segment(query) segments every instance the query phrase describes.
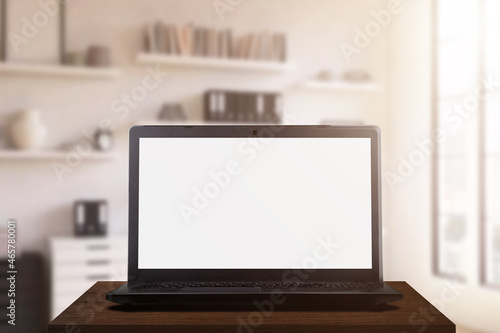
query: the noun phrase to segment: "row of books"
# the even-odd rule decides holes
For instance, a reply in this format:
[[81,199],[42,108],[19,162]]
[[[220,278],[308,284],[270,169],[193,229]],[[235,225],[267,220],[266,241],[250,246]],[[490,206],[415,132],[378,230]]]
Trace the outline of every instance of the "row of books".
[[283,98],[280,93],[258,92],[247,92],[216,90],[210,90],[204,93],[204,117],[206,121],[227,122],[232,122],[236,123],[240,122],[257,123],[281,123],[281,116],[283,113]]
[[265,32],[248,34],[237,38],[233,37],[233,32],[229,29],[218,30],[210,28],[200,27],[196,27],[191,24],[183,26],[168,24],[159,21],[146,27],[144,37],[144,46],[145,52],[181,56],[192,56],[220,58],[273,61],[279,61],[284,62],[287,58],[287,39],[285,34]]

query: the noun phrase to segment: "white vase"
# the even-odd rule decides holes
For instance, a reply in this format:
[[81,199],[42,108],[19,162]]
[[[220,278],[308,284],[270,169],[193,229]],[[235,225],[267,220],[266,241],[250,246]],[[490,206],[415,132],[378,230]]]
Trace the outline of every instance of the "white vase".
[[48,132],[41,122],[39,112],[35,110],[21,110],[18,115],[12,126],[11,130],[12,140],[17,149],[28,150],[39,148],[42,144]]

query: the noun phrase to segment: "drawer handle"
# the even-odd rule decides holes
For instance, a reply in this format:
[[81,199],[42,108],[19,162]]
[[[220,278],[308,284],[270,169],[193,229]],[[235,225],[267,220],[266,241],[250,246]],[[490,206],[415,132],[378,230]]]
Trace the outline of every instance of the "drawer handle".
[[91,266],[108,265],[110,264],[110,261],[108,260],[89,260],[88,262],[87,260],[87,265]]
[[87,248],[89,250],[104,250],[109,249],[109,245],[88,245]]
[[94,280],[92,281],[101,280],[107,280],[111,277],[110,276],[106,274],[104,275],[91,275],[87,276],[87,280]]

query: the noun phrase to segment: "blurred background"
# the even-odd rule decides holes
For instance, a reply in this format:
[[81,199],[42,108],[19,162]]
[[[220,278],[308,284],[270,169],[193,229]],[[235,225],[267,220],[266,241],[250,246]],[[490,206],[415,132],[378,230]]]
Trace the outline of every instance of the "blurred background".
[[[500,129],[500,0],[181,0],[0,0],[0,238],[5,245],[8,219],[17,219],[18,309],[18,332],[43,332],[43,327],[97,280],[126,280],[128,181],[128,128],[141,124],[274,123],[295,124],[375,124],[382,128],[383,176],[384,280],[405,280],[459,326],[457,332],[500,332]],[[7,284],[1,284],[0,302],[5,312]]]

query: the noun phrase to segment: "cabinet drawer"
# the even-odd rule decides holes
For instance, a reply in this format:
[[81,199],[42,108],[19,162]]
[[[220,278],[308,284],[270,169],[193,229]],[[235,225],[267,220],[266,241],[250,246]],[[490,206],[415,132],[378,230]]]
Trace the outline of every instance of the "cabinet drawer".
[[74,263],[79,263],[84,264],[90,262],[100,261],[104,260],[109,261],[127,261],[127,254],[128,254],[126,249],[120,250],[112,249],[98,249],[100,250],[81,251],[69,250],[56,252],[55,250],[52,254],[52,260],[55,265],[61,264]]
[[74,251],[101,250],[105,249],[110,250],[117,249],[119,250],[128,248],[128,242],[126,238],[88,238],[86,239],[70,238],[67,239],[52,239],[50,245],[51,243],[51,249],[55,251],[63,251],[70,250]]
[[51,282],[52,288],[51,292],[52,302],[52,319],[56,316],[79,297],[97,281],[127,280],[127,269],[128,243],[126,238],[54,238],[50,240],[51,262]]
[[111,275],[114,280],[119,280],[126,279],[127,273],[127,262],[124,260],[119,261],[117,260],[113,261],[107,260],[90,260],[83,263],[80,262],[68,264],[61,264],[53,266],[52,274],[52,278],[59,282],[62,279],[80,278],[88,276],[103,275]]
[[79,263],[83,264],[89,261],[105,260],[112,261],[119,261],[127,259],[128,252],[127,241],[123,239],[58,239],[51,241],[51,246],[52,260],[53,264],[75,263]]

